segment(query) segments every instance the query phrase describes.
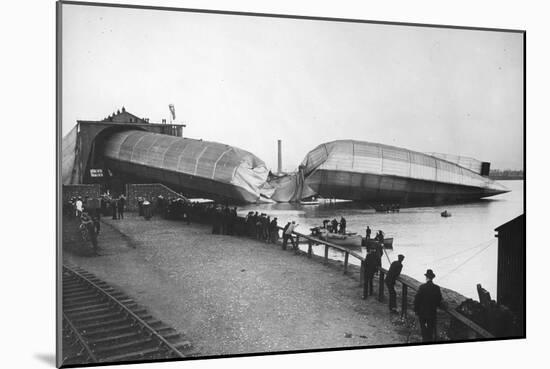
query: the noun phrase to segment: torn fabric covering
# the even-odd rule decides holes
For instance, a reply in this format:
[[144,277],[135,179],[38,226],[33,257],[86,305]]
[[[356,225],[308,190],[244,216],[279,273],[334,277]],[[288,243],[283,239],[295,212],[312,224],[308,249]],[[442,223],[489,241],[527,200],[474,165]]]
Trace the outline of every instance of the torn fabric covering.
[[305,184],[303,171],[300,171],[290,174],[278,177],[272,177],[268,179],[268,184],[273,187],[273,194],[271,195],[271,199],[277,202],[295,202],[308,197],[312,196],[316,194],[310,187]]
[[266,182],[269,171],[266,167],[264,162],[254,155],[244,150],[220,143],[179,137],[134,130],[115,133],[107,139],[104,151],[104,155],[111,166],[119,172],[131,174],[141,174],[162,183],[208,197],[231,199],[246,202],[257,202],[260,197],[260,187]]

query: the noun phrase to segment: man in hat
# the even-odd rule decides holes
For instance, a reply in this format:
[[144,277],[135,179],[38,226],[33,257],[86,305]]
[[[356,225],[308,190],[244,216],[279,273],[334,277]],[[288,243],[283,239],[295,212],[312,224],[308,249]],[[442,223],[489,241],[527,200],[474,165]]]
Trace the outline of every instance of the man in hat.
[[270,228],[270,235],[271,237],[270,242],[275,243],[278,241],[279,235],[278,230],[278,226],[277,217],[273,217],[275,218],[271,221]]
[[81,197],[79,196],[75,203],[76,215],[78,217],[80,217],[83,211],[83,202]]
[[287,236],[287,240],[291,240],[290,241],[292,244],[294,249],[298,248],[297,247],[297,245],[294,239],[292,234],[295,230],[295,228],[299,225],[294,222],[296,221],[292,221],[291,223],[285,232],[285,233]]
[[423,342],[429,342],[435,340],[436,319],[437,307],[441,305],[442,299],[440,288],[432,282],[435,277],[434,272],[429,268],[425,274],[426,282],[419,287],[414,300],[414,310],[419,320]]
[[345,218],[342,215],[340,222],[340,228],[339,233],[344,234],[346,233],[346,227],[347,223]]
[[337,233],[338,231],[338,221],[334,218],[331,223],[332,228],[331,232],[333,233]]
[[86,229],[89,239],[91,242],[93,247],[93,251],[95,255],[98,255],[98,248],[97,237],[96,228],[93,221],[88,215],[87,213],[83,212],[81,216],[81,220],[82,224]]
[[115,220],[117,219],[118,210],[117,207],[118,206],[117,199],[113,197],[110,202],[111,209],[112,215],[112,219]]
[[367,286],[367,291],[369,296],[373,294],[373,282],[374,276],[378,271],[378,270],[381,265],[381,260],[376,249],[371,249],[366,256],[365,261],[365,265],[366,281],[364,282]]
[[126,199],[124,195],[122,194],[121,194],[117,202],[118,218],[119,219],[124,219],[124,210],[126,202]]
[[287,231],[289,228],[291,224],[291,222],[287,222],[283,229],[283,241],[282,246],[283,250],[286,250],[288,240],[289,236],[287,233]]
[[396,295],[395,286],[396,280],[402,271],[403,265],[402,263],[405,257],[400,254],[397,260],[391,263],[390,267],[386,276],[385,281],[389,294],[389,308],[391,313],[397,313]]

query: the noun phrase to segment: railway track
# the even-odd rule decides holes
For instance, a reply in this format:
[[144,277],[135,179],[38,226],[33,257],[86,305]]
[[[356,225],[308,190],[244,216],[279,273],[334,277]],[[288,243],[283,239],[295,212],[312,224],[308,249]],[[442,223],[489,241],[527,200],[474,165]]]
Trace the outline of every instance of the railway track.
[[90,273],[80,268],[63,265],[63,366],[67,366],[92,363],[183,358],[190,354],[191,346],[180,333],[156,319],[129,297],[113,288]]

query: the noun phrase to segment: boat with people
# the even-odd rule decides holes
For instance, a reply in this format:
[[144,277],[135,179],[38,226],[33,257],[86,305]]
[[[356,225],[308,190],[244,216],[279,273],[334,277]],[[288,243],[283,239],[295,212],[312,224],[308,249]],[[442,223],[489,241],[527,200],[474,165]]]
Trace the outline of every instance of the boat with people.
[[451,217],[452,215],[451,213],[446,210],[440,213],[441,217]]
[[[367,246],[367,249],[372,249],[377,248],[379,244],[380,246],[380,241],[375,239],[368,239],[364,238],[364,241],[363,246]],[[382,242],[383,248],[386,249],[393,249],[393,237],[388,237],[390,238],[384,238]]]
[[319,227],[310,228],[311,232],[310,236],[345,247],[361,249],[359,248],[364,247],[368,249],[378,249],[381,244],[384,249],[393,249],[393,237],[385,238],[378,236],[376,238],[372,239],[364,237],[354,232],[338,233],[332,232],[326,228]]
[[328,230],[323,228],[318,227],[313,229],[312,230],[312,236],[316,237],[324,241],[330,242],[340,246],[356,248],[361,248],[363,241],[362,236],[355,233],[345,233],[345,234],[329,232]]

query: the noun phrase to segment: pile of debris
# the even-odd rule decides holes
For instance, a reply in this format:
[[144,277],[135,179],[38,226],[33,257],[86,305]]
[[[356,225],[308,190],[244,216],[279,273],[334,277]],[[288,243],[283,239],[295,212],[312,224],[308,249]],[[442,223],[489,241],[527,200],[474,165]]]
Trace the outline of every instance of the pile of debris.
[[[465,316],[497,337],[501,338],[506,337],[512,337],[521,335],[520,325],[516,316],[512,311],[505,306],[499,305],[496,301],[491,299],[489,292],[484,289],[479,283],[477,287],[480,302],[470,299],[463,301],[455,310]],[[477,338],[475,334],[461,323],[455,320],[451,321],[450,333],[452,338],[457,340]]]

